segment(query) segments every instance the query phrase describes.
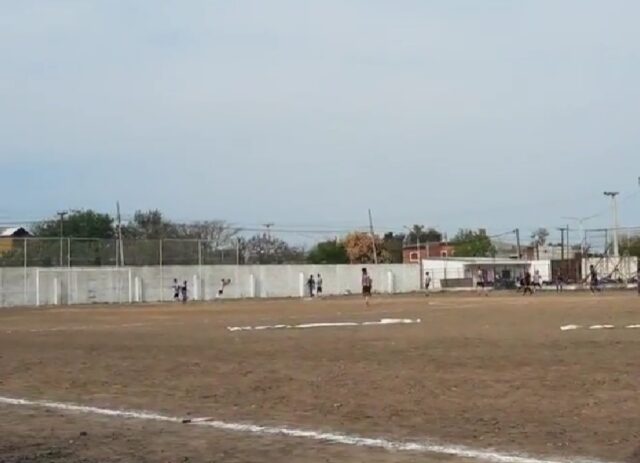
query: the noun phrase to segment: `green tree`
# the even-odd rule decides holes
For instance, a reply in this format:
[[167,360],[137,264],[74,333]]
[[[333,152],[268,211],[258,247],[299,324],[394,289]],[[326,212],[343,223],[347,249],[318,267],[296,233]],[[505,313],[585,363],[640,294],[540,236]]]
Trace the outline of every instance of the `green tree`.
[[[92,210],[74,210],[63,220],[62,233],[64,237],[91,238],[101,238],[108,239],[115,237],[114,220],[109,214],[98,213]],[[39,222],[33,229],[33,235],[37,237],[59,237],[61,232],[60,218]]]
[[383,242],[382,244],[389,256],[391,263],[403,263],[403,250],[405,243],[406,239],[406,235],[402,233],[395,234],[392,232],[387,232],[383,237]]
[[[115,255],[115,236],[114,219],[108,214],[101,213],[91,210],[73,210],[64,219],[61,226],[60,218],[42,221],[34,226],[32,231],[35,238],[49,238],[47,239],[33,239],[28,241],[28,259],[30,265],[48,266],[57,265],[106,265],[112,263]],[[63,239],[58,239],[62,232]]]
[[470,229],[460,229],[451,241],[451,242],[455,247],[455,257],[490,257],[495,255],[496,250],[485,230],[481,229],[474,231]]
[[620,239],[620,243],[619,248],[621,254],[633,256],[640,257],[640,236],[631,236]]
[[136,211],[132,222],[123,227],[123,236],[127,238],[142,239],[156,239],[175,238],[177,234],[176,227],[172,222],[165,220],[162,214],[158,209],[145,211]]
[[411,230],[406,239],[410,243],[416,243],[418,237],[421,243],[438,243],[442,241],[442,233],[432,227],[428,228],[422,225],[414,224]]
[[317,243],[308,254],[308,261],[313,264],[345,264],[350,262],[344,244],[336,240],[329,240],[323,242]]

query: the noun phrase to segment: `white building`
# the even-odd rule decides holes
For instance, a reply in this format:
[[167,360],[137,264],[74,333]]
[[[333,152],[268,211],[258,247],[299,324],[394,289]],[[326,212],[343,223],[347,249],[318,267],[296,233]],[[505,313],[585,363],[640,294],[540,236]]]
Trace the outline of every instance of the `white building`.
[[422,261],[422,268],[423,274],[428,271],[431,277],[433,289],[452,288],[470,288],[476,285],[478,277],[478,270],[482,270],[485,280],[497,286],[510,285],[527,271],[533,273],[538,270],[543,281],[549,281],[551,277],[551,264],[550,260],[529,261],[501,258],[484,258],[471,257],[467,258],[427,259]]

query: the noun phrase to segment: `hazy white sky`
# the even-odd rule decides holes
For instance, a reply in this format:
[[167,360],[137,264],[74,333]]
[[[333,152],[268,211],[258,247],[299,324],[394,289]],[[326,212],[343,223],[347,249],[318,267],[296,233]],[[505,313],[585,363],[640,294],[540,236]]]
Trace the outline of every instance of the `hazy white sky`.
[[[484,226],[492,231],[564,224],[562,217],[588,215],[607,209],[603,189],[621,190],[623,198],[637,191],[640,168],[640,2],[619,0],[441,1],[318,0],[224,1],[55,1],[0,1],[0,182],[3,199],[0,220],[38,218],[63,208],[92,208],[111,212],[118,198],[127,214],[142,208],[159,208],[175,219],[224,219],[245,224],[269,222],[284,225],[348,226],[366,223],[368,206],[381,226],[396,227],[417,222],[449,229]],[[623,200],[621,211],[623,225],[640,225],[640,195]],[[609,221],[606,214],[590,224],[599,225]]]

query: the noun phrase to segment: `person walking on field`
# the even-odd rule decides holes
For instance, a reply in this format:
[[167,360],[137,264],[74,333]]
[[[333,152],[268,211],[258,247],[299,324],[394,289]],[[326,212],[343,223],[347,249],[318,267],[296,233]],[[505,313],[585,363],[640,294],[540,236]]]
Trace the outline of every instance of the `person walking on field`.
[[480,267],[477,272],[477,280],[476,285],[478,294],[480,295],[484,294],[484,295],[488,296],[488,293],[486,291],[486,285],[485,276],[483,271]]
[[186,279],[183,283],[182,288],[181,286],[182,300],[183,304],[187,302],[188,298],[188,292],[187,283]]
[[590,265],[589,278],[589,287],[592,294],[596,294],[594,293],[600,291],[600,289],[598,285],[598,277],[597,272],[594,266],[595,265]]
[[534,271],[533,280],[533,289],[536,290],[538,289],[542,289],[541,280],[541,276],[538,269]]
[[425,274],[424,286],[425,284],[425,296],[427,296],[427,298],[430,294],[430,291],[431,277],[428,271]]
[[369,301],[371,296],[372,286],[372,280],[368,273],[366,268],[362,268],[362,276],[361,280],[362,288],[362,294],[365,301],[365,305],[369,307]]
[[525,272],[524,281],[523,296],[527,294],[528,293],[533,296],[532,281],[531,273],[528,271]]

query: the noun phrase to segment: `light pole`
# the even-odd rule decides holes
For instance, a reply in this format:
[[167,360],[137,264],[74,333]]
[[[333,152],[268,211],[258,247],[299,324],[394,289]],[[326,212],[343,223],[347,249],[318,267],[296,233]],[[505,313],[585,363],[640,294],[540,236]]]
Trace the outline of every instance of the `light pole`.
[[68,213],[67,211],[61,211],[57,212],[57,214],[60,218],[60,249],[59,264],[61,268],[63,265],[63,247],[64,225],[64,217],[69,214]]

